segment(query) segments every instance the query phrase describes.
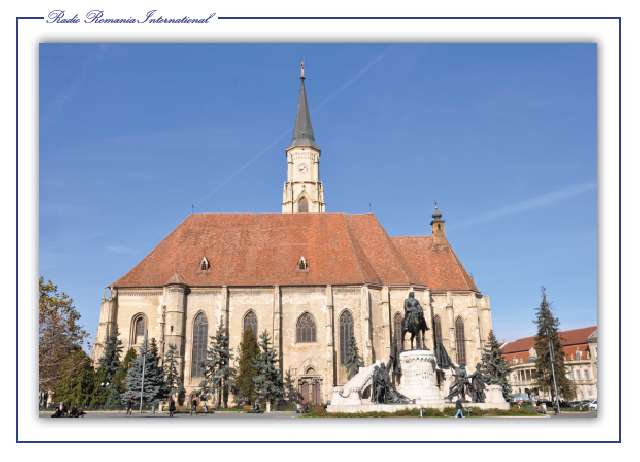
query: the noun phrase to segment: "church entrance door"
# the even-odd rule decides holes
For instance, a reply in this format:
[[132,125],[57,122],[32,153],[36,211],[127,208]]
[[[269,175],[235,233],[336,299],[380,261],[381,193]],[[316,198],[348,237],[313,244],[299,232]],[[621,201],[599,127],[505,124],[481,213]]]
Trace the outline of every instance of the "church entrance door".
[[300,392],[302,399],[302,404],[305,404],[309,402],[309,383],[304,381],[301,385],[301,392]]
[[321,404],[321,400],[320,383],[318,382],[314,382],[313,385],[313,404],[314,406],[318,406]]

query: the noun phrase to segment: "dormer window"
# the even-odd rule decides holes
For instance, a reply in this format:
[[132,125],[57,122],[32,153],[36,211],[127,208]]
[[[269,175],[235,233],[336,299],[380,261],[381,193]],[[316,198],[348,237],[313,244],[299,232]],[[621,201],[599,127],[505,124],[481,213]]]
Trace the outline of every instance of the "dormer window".
[[298,261],[298,266],[299,270],[307,270],[308,268],[308,266],[304,256],[301,256],[299,262]]
[[205,255],[200,263],[200,271],[206,271],[208,270],[210,266],[210,265]]

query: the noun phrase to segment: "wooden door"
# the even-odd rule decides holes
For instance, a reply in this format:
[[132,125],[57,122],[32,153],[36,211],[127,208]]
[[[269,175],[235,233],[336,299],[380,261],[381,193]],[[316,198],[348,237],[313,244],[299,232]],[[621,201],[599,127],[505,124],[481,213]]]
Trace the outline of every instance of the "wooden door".
[[321,400],[320,383],[317,382],[313,384],[313,406],[317,406],[321,404]]
[[309,382],[305,382],[301,384],[301,389],[300,393],[302,398],[302,404],[305,404],[309,402]]

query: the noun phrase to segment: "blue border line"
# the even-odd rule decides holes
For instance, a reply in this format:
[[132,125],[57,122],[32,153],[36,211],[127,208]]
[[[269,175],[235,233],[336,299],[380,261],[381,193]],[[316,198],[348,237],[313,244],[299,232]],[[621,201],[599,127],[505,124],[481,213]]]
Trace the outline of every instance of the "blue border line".
[[[44,19],[44,17],[16,17],[16,443],[227,443],[231,444],[246,443],[383,443],[451,443],[451,441],[322,441],[199,441],[86,441],[78,440],[56,441],[20,441],[18,437],[18,404],[19,400],[18,373],[18,27],[20,19]],[[621,305],[622,290],[621,275],[622,271],[621,264],[622,223],[621,218],[621,118],[621,17],[217,17],[219,19],[359,19],[416,19],[420,20],[427,19],[617,19],[619,24],[619,396],[621,396],[622,386],[621,374],[622,370],[621,325],[622,312]],[[457,443],[621,443],[621,416],[622,412],[621,401],[619,399],[619,436],[618,441],[452,441]]]

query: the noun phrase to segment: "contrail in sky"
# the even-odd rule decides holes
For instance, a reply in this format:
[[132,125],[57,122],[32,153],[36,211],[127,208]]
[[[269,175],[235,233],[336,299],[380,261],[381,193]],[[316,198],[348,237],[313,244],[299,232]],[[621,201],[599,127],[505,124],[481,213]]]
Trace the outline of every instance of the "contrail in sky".
[[551,204],[570,197],[584,193],[597,187],[596,180],[589,182],[563,189],[511,205],[502,207],[482,214],[461,222],[454,226],[449,227],[449,229],[458,229],[485,222],[526,210],[538,208]]
[[[394,44],[368,64],[348,81],[319,104],[311,113],[317,113],[324,106],[345,90],[360,78],[372,67],[380,61],[398,45]],[[206,200],[225,185],[262,155],[273,147],[283,138],[288,134],[292,134],[292,129],[289,128],[275,139],[275,140],[249,160],[214,189],[206,195],[193,204],[199,204]],[[163,234],[168,228],[164,228],[164,230],[158,233],[138,250],[118,265],[116,269],[122,265],[145,248],[151,243],[155,241],[159,235]],[[176,228],[174,225],[171,229]]]
[[[360,78],[372,67],[380,61],[398,45],[394,44],[384,52],[368,64],[353,77],[319,104],[311,113],[312,114],[317,113],[324,106],[345,90]],[[237,175],[262,155],[270,149],[286,135],[292,133],[292,129],[288,129],[274,140],[274,141],[262,150],[231,175],[213,190],[205,196],[196,202],[196,204],[200,204],[216,192]]]

